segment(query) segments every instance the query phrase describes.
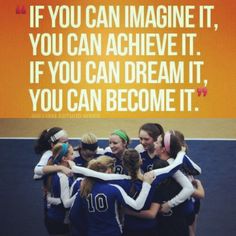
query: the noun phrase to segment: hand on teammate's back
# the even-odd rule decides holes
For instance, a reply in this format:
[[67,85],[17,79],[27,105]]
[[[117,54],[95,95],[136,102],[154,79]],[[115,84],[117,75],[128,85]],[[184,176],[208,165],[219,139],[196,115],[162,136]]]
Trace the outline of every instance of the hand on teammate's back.
[[155,172],[151,171],[146,173],[145,173],[143,177],[143,181],[148,183],[151,184],[155,178],[154,173]]

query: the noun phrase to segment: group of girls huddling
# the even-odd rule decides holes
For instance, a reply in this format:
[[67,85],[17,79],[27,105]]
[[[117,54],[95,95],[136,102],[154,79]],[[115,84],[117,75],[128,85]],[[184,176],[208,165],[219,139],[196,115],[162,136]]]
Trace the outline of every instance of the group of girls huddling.
[[133,149],[129,148],[130,139],[125,131],[117,129],[109,136],[109,146],[104,149],[100,148],[96,137],[93,133],[84,134],[81,138],[79,146],[74,148],[69,144],[67,132],[63,128],[55,127],[43,131],[37,141],[34,151],[42,156],[34,170],[34,179],[42,179],[44,192],[45,225],[49,235],[98,236],[141,236],[145,235],[152,236],[194,236],[196,229],[196,219],[200,206],[200,199],[204,197],[204,190],[200,181],[192,177],[201,173],[201,168],[186,155],[188,148],[181,132],[172,130],[165,132],[160,124],[146,123],[140,127],[138,132],[140,143]]

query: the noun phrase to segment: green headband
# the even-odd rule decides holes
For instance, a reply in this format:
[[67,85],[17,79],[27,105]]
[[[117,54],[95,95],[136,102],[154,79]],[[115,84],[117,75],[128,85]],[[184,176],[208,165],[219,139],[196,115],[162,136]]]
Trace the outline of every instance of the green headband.
[[112,134],[118,135],[119,137],[128,143],[129,139],[125,132],[124,132],[121,130],[115,130]]

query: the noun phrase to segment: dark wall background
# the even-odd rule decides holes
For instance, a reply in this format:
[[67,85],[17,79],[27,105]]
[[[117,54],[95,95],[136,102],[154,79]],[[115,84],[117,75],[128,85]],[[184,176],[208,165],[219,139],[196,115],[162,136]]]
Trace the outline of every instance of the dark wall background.
[[[41,181],[33,181],[33,168],[40,158],[34,155],[33,148],[35,140],[14,140],[0,139],[0,146],[1,153],[0,162],[0,208],[1,212],[0,217],[0,236],[17,236],[21,235],[28,236],[40,236],[47,235],[43,222],[43,206],[41,188]],[[235,222],[236,210],[235,202],[236,196],[236,141],[188,141],[191,158],[202,167],[202,175],[199,177],[204,185],[206,192],[206,197],[202,203],[198,224],[197,235],[202,236],[207,236],[211,235],[218,236],[231,236],[236,235],[236,226]],[[100,146],[105,147],[107,144],[107,140],[100,140]],[[138,140],[132,142],[131,146],[135,146]],[[72,144],[77,145],[76,141],[72,140]]]

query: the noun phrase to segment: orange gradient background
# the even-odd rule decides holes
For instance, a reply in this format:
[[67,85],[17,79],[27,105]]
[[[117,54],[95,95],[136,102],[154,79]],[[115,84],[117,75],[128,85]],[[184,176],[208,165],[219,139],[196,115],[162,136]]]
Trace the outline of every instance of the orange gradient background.
[[[1,3],[2,15],[0,23],[1,27],[1,32],[0,36],[1,44],[1,61],[0,66],[1,72],[0,101],[1,107],[0,118],[68,118],[72,117],[89,118],[174,118],[236,118],[236,65],[235,61],[236,49],[235,43],[236,35],[236,2],[232,0],[199,1],[187,0],[180,2],[176,0],[164,1],[130,1],[77,1],[73,0],[69,1],[56,1],[52,0],[44,1],[21,1],[12,0],[12,1]],[[196,92],[193,96],[193,107],[199,107],[199,111],[183,112],[178,111],[174,112],[108,112],[104,111],[100,112],[88,112],[84,111],[78,112],[71,112],[67,111],[66,107],[59,113],[51,111],[49,112],[33,112],[31,99],[28,90],[31,88],[61,88],[65,90],[72,88],[80,89],[85,88],[89,89],[94,88],[99,88],[104,90],[107,88],[150,88],[191,88],[196,90],[200,87],[203,87],[203,81],[201,84],[169,85],[146,85],[134,84],[130,85],[120,84],[105,84],[91,85],[83,83],[76,85],[71,84],[63,85],[60,84],[52,85],[49,78],[44,80],[39,84],[30,85],[29,78],[30,71],[29,66],[31,60],[58,61],[64,60],[73,61],[81,61],[84,63],[89,60],[100,61],[104,60],[121,61],[129,60],[133,61],[144,60],[144,61],[153,60],[159,61],[164,60],[186,61],[193,60],[200,60],[204,61],[204,65],[202,69],[202,80],[206,79],[208,82],[207,86],[208,92],[206,96],[198,96]],[[168,5],[195,5],[197,9],[201,5],[214,5],[212,21],[218,24],[218,30],[204,28],[204,29],[169,29],[162,30],[158,29],[136,29],[128,30],[124,28],[112,29],[105,29],[102,27],[98,29],[88,29],[84,26],[78,29],[62,29],[58,27],[55,29],[50,28],[50,19],[48,14],[44,14],[44,19],[40,25],[40,29],[31,29],[29,17],[29,5],[51,5],[81,5],[83,12],[87,5],[94,5],[98,7],[100,4],[108,6],[111,5],[129,5],[166,5],[168,1]],[[185,57],[178,56],[176,57],[145,57],[131,56],[127,57],[103,56],[88,56],[70,57],[65,54],[57,58],[53,56],[44,57],[39,55],[35,57],[32,54],[32,48],[29,37],[29,33],[38,33],[61,33],[68,34],[69,32],[82,33],[102,33],[102,37],[106,39],[107,33],[122,33],[120,32],[131,33],[165,33],[163,32],[184,33],[195,32],[198,36],[195,44],[196,50],[201,52],[201,56]],[[16,14],[16,7],[25,5],[26,11],[26,15]],[[45,71],[45,75],[48,75],[49,71]],[[125,18],[121,15],[121,19]]]

